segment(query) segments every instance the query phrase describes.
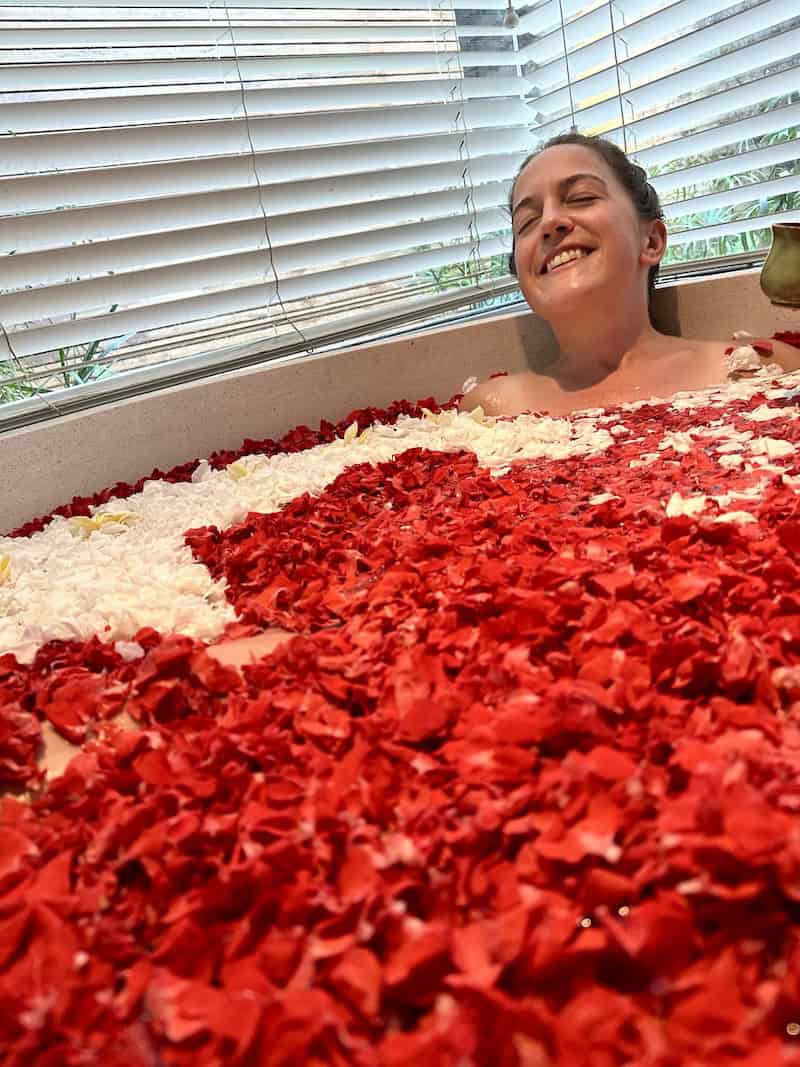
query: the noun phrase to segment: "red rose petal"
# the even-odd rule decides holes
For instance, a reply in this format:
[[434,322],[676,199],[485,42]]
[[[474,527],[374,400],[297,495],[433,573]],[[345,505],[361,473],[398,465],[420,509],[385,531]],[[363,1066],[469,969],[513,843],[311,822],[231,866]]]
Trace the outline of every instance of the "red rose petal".
[[367,949],[355,947],[344,954],[330,973],[329,982],[336,991],[368,1019],[375,1019],[379,1012],[381,1000],[382,970],[380,962],[374,954]]
[[[32,805],[0,800],[0,1046],[20,1063],[69,1064],[75,1049],[115,1067],[208,1063],[361,1067],[396,1064],[605,1067],[800,1064],[791,1024],[800,1018],[794,931],[800,879],[795,823],[800,807],[800,612],[796,492],[777,475],[748,503],[755,524],[714,523],[715,511],[665,520],[662,502],[672,494],[739,492],[763,480],[763,472],[720,467],[713,433],[645,468],[628,461],[658,450],[665,433],[714,424],[720,408],[680,413],[663,404],[622,414],[632,439],[595,456],[519,463],[499,478],[480,469],[473,456],[412,450],[390,462],[349,468],[318,497],[304,496],[274,515],[251,515],[231,530],[194,530],[187,538],[245,615],[237,634],[265,615],[302,635],[238,675],[213,662],[201,642],[142,629],[143,659],[127,664],[104,642],[51,642],[28,667],[0,658],[0,758],[5,785],[35,784],[40,714],[85,742],[65,773],[47,784]],[[762,433],[798,443],[799,421],[782,417],[783,398]],[[764,396],[732,402],[724,414],[732,429],[754,429],[746,415]],[[108,721],[123,707],[146,731],[127,734]],[[318,437],[300,427],[287,443],[308,448]],[[607,491],[614,502],[587,504]]]

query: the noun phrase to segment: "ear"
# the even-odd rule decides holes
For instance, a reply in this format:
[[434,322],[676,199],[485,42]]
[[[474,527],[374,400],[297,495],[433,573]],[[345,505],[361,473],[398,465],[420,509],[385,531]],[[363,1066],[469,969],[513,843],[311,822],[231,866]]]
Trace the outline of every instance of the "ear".
[[643,243],[640,258],[641,264],[649,268],[658,264],[661,260],[665,252],[667,244],[667,232],[665,224],[660,218],[645,223],[646,227],[643,232]]

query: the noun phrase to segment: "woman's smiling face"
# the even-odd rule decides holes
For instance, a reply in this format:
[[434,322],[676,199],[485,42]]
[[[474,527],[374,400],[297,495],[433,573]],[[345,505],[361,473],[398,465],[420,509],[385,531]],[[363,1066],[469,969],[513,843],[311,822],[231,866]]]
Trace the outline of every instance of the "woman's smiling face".
[[641,219],[630,196],[605,161],[594,151],[581,145],[557,145],[543,151],[527,164],[517,179],[513,193],[512,218],[515,240],[515,260],[520,287],[530,306],[547,320],[575,312],[590,297],[628,297],[631,292],[639,294],[646,307],[648,269],[659,261],[664,246],[663,223]]

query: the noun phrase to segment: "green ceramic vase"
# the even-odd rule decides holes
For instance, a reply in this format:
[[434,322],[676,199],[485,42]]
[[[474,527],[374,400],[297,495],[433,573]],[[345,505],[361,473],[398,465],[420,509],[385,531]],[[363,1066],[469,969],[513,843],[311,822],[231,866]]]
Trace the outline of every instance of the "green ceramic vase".
[[772,244],[760,276],[760,284],[763,291],[773,304],[783,306],[800,307],[800,223],[778,223],[772,225]]

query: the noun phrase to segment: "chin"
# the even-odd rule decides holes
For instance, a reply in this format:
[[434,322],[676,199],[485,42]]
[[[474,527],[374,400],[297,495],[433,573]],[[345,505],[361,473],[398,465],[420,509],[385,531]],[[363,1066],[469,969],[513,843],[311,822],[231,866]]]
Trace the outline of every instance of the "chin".
[[[574,315],[576,311],[585,310],[587,301],[603,291],[603,287],[596,284],[588,284],[584,283],[562,288],[558,293],[548,293],[546,298],[538,297],[531,305],[539,315],[548,320],[569,315]],[[618,290],[615,286],[610,293],[606,293],[606,299],[612,298],[618,294]]]

